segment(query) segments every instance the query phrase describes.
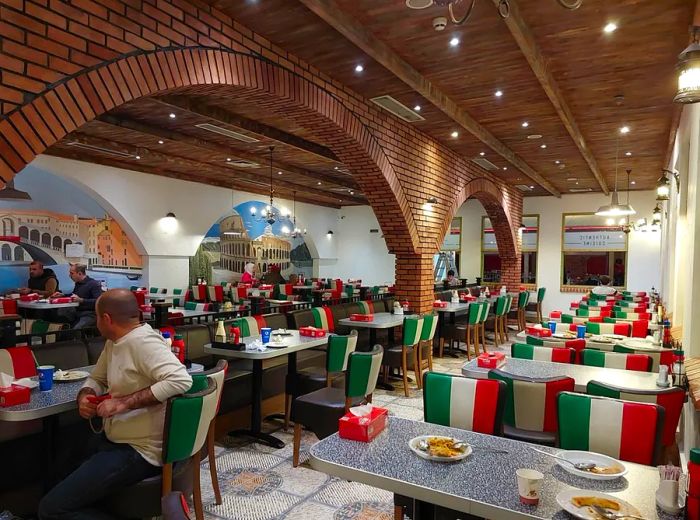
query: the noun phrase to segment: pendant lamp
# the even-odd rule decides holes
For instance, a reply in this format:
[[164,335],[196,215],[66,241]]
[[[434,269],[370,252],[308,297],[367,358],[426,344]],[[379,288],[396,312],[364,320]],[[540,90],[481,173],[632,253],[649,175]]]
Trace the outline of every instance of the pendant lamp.
[[614,192],[611,195],[611,200],[610,204],[601,206],[594,215],[606,217],[615,217],[631,215],[637,213],[629,204],[623,205],[619,203],[619,199],[617,187],[619,152],[619,132],[616,138],[615,178]]

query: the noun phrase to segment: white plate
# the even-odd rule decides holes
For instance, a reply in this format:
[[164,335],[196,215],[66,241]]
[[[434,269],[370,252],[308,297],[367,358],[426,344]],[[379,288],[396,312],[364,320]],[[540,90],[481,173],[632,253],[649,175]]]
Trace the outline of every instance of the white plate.
[[575,334],[569,335],[571,334],[561,333],[555,333],[551,335],[554,338],[569,340],[576,339],[576,335]]
[[58,371],[54,373],[53,381],[58,382],[72,382],[79,381],[85,379],[90,376],[89,372],[74,370],[69,370],[67,371]]
[[635,507],[621,499],[605,493],[591,490],[583,490],[572,488],[560,492],[555,498],[559,506],[576,518],[584,520],[599,520],[600,516],[587,506],[578,508],[570,501],[574,497],[597,497],[609,499],[617,502],[620,506],[620,510],[615,512],[630,515],[641,516],[639,512]]
[[602,336],[609,338],[616,341],[621,341],[627,339],[627,336],[616,334],[603,334]]
[[594,342],[610,344],[615,343],[614,339],[608,336],[604,335],[595,335],[591,336],[590,341]]
[[612,474],[598,474],[587,471],[578,470],[570,464],[556,459],[556,463],[569,473],[582,477],[595,480],[611,480],[619,478],[623,476],[627,473],[627,469],[623,463],[609,456],[593,452],[573,450],[563,450],[555,454],[574,463],[585,462],[591,462],[602,467],[607,467],[616,465],[621,467],[622,471]]
[[431,438],[447,438],[455,441],[459,440],[449,437],[430,435],[421,436],[415,437],[409,441],[409,448],[420,457],[428,460],[444,462],[452,462],[462,460],[469,456],[473,451],[471,446],[467,444],[467,447],[463,453],[452,457],[445,457],[433,456],[426,452],[421,450],[417,447],[419,442]]

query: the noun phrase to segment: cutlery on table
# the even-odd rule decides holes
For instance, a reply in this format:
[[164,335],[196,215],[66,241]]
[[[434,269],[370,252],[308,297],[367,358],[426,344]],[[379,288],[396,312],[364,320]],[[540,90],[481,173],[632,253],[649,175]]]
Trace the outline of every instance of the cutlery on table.
[[530,447],[534,451],[562,461],[566,462],[571,465],[576,469],[583,471],[590,471],[597,465],[592,462],[581,462],[575,463],[563,457],[549,453],[545,451]]
[[620,520],[624,519],[639,520],[647,520],[642,517],[634,515],[619,513],[612,512],[600,506],[596,505],[592,505],[591,508],[602,518],[609,520]]

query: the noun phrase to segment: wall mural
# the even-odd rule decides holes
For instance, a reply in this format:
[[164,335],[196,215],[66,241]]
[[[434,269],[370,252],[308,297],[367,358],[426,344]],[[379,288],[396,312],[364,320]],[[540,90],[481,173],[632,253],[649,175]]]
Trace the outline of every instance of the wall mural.
[[70,291],[74,285],[68,274],[70,263],[82,263],[88,266],[88,275],[103,282],[109,288],[139,285],[142,274],[142,257],[117,221],[85,192],[57,176],[31,166],[16,177],[15,188],[29,193],[31,200],[0,200],[0,292],[27,285],[29,263],[33,260],[38,260],[56,273],[61,291]]
[[[294,237],[291,233],[295,227],[290,218],[282,218],[270,226],[261,215],[268,206],[264,202],[250,201],[235,206],[232,211],[221,218],[210,228],[195,254],[190,261],[190,283],[195,284],[198,278],[204,278],[208,283],[233,282],[239,281],[246,264],[251,262],[256,265],[257,277],[271,277],[274,270],[270,266],[279,266],[281,275],[285,280],[293,273],[311,277],[313,273],[313,261],[303,235]],[[273,208],[278,214],[282,214],[278,207]]]

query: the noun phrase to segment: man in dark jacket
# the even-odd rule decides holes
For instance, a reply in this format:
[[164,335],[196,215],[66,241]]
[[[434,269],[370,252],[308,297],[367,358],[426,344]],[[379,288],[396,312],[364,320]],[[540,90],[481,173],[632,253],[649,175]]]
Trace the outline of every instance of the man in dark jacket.
[[53,270],[48,268],[44,268],[43,264],[39,261],[35,260],[29,264],[29,277],[27,287],[18,289],[20,294],[36,293],[43,297],[47,297],[53,294],[59,290],[59,282]]
[[[86,274],[86,266],[82,264],[71,264],[69,272],[69,276],[75,283],[71,296],[74,302],[78,302],[79,304],[76,310],[76,317],[71,326],[74,329],[94,326],[96,323],[95,303],[102,293],[101,283]],[[55,293],[54,296],[62,296],[62,293]]]

